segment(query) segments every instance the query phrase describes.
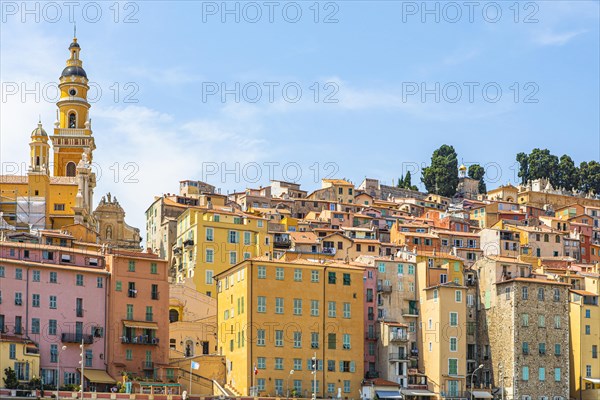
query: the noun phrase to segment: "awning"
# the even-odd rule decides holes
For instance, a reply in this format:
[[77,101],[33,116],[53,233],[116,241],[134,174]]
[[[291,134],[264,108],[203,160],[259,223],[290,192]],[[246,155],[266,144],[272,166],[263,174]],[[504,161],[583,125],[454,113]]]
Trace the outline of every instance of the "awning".
[[424,397],[435,396],[435,393],[432,392],[428,390],[420,389],[404,389],[406,390],[402,390],[402,394],[406,396],[420,396]]
[[156,322],[131,321],[130,321],[124,320],[126,321],[123,321],[124,326],[130,328],[151,329],[157,330],[158,326]]
[[494,397],[491,393],[484,391],[474,391],[473,390],[472,395],[474,398],[487,399],[493,399]]
[[376,390],[375,392],[377,396],[381,399],[402,399],[402,395],[398,392],[400,391],[388,391]]
[[111,384],[115,384],[116,380],[111,377],[106,371],[102,370],[97,370],[84,368],[83,374],[85,378],[91,382],[96,383]]
[[600,384],[600,378],[590,378],[584,377],[586,378],[582,378],[586,381],[596,384]]

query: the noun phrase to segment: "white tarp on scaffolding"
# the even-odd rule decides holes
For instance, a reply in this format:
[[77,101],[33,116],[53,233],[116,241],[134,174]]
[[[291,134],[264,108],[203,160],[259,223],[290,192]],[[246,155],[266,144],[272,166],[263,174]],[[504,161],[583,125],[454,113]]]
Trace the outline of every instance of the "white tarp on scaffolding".
[[41,197],[17,197],[17,224],[27,224],[33,229],[45,229],[45,215],[46,207],[45,198]]

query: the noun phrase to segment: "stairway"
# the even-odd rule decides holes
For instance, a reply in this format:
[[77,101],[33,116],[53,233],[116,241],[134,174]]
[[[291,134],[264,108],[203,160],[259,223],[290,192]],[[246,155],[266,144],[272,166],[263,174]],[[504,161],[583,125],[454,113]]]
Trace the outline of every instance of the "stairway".
[[227,392],[229,392],[231,397],[242,397],[242,394],[239,392],[232,386],[228,384],[225,384],[225,387],[224,387]]

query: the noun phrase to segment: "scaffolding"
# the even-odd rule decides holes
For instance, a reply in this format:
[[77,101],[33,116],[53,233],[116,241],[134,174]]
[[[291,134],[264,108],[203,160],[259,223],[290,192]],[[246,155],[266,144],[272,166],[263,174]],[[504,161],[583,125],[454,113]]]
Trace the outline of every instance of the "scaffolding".
[[16,209],[17,225],[23,226],[27,226],[31,229],[44,229],[46,224],[46,200],[42,197],[16,197]]

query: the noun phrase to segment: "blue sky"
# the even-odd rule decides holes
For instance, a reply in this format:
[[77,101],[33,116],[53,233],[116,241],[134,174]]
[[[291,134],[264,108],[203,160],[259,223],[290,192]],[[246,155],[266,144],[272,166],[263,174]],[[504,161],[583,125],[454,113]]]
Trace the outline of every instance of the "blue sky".
[[[488,187],[515,180],[514,157],[518,152],[544,146],[557,155],[569,154],[578,162],[600,158],[599,115],[599,3],[595,1],[571,1],[511,2],[476,2],[471,18],[465,3],[426,2],[429,11],[438,7],[439,13],[424,14],[423,2],[378,1],[302,2],[273,2],[273,22],[265,2],[247,3],[227,2],[228,9],[239,8],[237,23],[235,14],[223,14],[223,2],[168,1],[117,3],[119,14],[116,19],[114,2],[80,2],[74,12],[85,70],[103,94],[91,109],[92,125],[98,148],[93,156],[101,174],[95,200],[108,191],[115,193],[128,212],[128,221],[144,230],[143,212],[157,194],[177,191],[179,179],[204,179],[228,191],[267,184],[270,171],[276,179],[297,178],[309,191],[319,186],[317,179],[332,173],[359,184],[366,175],[387,182],[428,162],[433,150],[443,144],[453,144],[465,165],[476,162],[489,166]],[[26,162],[28,137],[40,114],[46,130],[50,130],[55,117],[54,99],[41,88],[58,80],[73,32],[66,7],[58,19],[46,2],[31,14],[24,13],[21,2],[2,4],[0,70],[3,92],[0,127],[0,155],[5,174],[9,162]],[[23,87],[35,90],[36,82],[41,86],[39,103],[30,94],[23,99]],[[221,83],[234,92],[238,83],[239,103],[232,93],[221,99]],[[256,86],[262,89],[261,101],[253,102]],[[303,91],[299,101],[291,102],[297,88]],[[258,8],[262,14],[256,23],[250,22]],[[298,9],[303,13],[298,22],[291,22]],[[268,86],[274,87],[273,102],[268,99]],[[126,14],[138,22],[123,23]],[[17,84],[18,94],[6,93]],[[324,102],[326,94],[337,103]],[[127,94],[138,103],[124,101]],[[421,97],[423,87],[431,92]],[[206,92],[218,88],[217,95]],[[313,21],[318,7],[318,22]]]

